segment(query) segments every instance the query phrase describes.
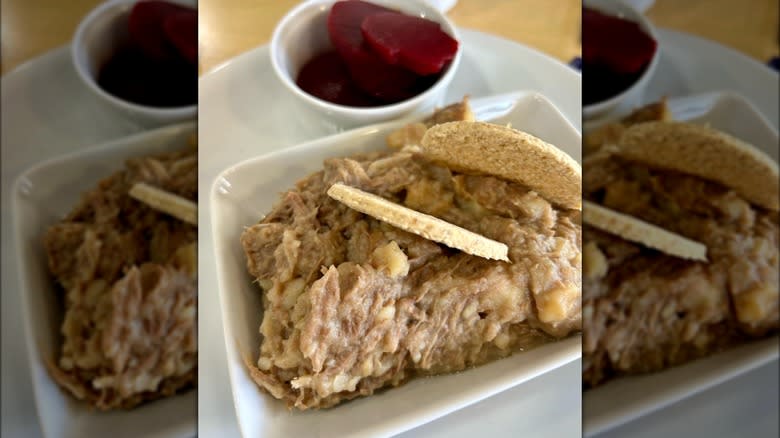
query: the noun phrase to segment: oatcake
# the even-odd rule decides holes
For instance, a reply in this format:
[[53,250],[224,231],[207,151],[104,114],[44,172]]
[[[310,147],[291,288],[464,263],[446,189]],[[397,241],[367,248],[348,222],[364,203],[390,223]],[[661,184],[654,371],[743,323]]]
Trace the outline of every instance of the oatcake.
[[421,142],[422,150],[425,156],[436,162],[458,171],[486,173],[519,183],[530,188],[555,204],[566,208],[581,209],[581,186],[582,178],[580,165],[566,153],[534,136],[508,127],[482,122],[447,122],[428,129]]
[[143,402],[175,394],[194,385],[197,369],[196,307],[196,250],[197,228],[154,210],[129,196],[128,191],[136,182],[144,182],[194,201],[197,197],[197,151],[193,148],[184,151],[128,160],[122,170],[101,181],[95,188],[84,194],[79,204],[62,220],[47,230],[44,239],[50,271],[63,290],[64,318],[61,328],[63,343],[59,358],[48,365],[54,379],[74,396],[101,410],[133,407]]
[[[306,177],[285,193],[265,218],[244,231],[241,240],[247,259],[248,270],[261,286],[264,305],[259,358],[246,364],[256,384],[297,409],[324,408],[389,387],[400,385],[413,377],[458,371],[569,335],[580,329],[580,212],[558,207],[521,184],[493,176],[460,173],[435,164],[419,153],[402,150],[364,154],[325,160],[323,170]],[[433,216],[507,245],[510,263],[485,259],[446,247],[353,210],[327,196],[327,189],[339,182],[377,195],[390,201]]]
[[373,194],[339,183],[334,183],[327,192],[328,196],[360,212],[400,229],[461,251],[488,259],[508,261],[507,255],[508,247],[504,244],[490,239],[432,216],[389,201]]
[[611,210],[600,205],[589,201],[584,201],[583,218],[583,224],[608,232],[625,240],[641,244],[645,246],[680,258],[692,260],[707,261],[706,254],[706,246],[700,243],[687,238],[631,216]]

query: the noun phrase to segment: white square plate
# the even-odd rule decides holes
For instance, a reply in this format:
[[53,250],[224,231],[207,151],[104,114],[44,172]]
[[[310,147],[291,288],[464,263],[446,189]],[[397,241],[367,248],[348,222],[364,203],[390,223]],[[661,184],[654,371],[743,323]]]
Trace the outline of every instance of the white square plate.
[[[697,393],[764,364],[778,357],[778,337],[776,336],[657,373],[618,379],[586,392],[583,397],[583,413],[584,435],[591,436],[615,427]],[[672,99],[668,102],[674,119],[709,125],[752,144],[769,154],[774,160],[778,159],[778,133],[753,105],[739,95],[723,92]]]
[[[240,428],[244,437],[295,437],[299,436],[348,437],[389,436],[425,423],[575,360],[581,356],[581,338],[576,336],[461,373],[414,380],[401,387],[323,411],[289,412],[284,404],[259,389],[249,376],[241,359],[244,354],[255,356],[261,340],[258,331],[262,317],[260,294],[248,273],[239,237],[245,227],[255,223],[270,210],[280,193],[292,187],[296,181],[322,168],[323,159],[385,148],[385,136],[404,122],[393,122],[362,128],[317,140],[286,150],[245,161],[224,171],[216,179],[211,192],[211,218],[230,378]],[[529,132],[557,146],[580,161],[581,135],[546,98],[534,92],[520,92],[490,98],[473,100],[472,106],[478,119],[501,124],[511,123],[513,127]],[[578,397],[581,388],[572,388]]]
[[83,192],[92,188],[102,179],[123,167],[125,159],[136,156],[169,151],[181,147],[196,130],[195,123],[186,123],[139,134],[43,162],[24,172],[16,181],[12,194],[12,207],[21,293],[23,300],[24,330],[39,420],[44,434],[47,438],[62,437],[84,438],[99,437],[190,437],[196,435],[197,391],[192,390],[177,396],[156,401],[128,411],[101,412],[92,410],[65,393],[51,378],[45,366],[45,359],[54,359],[61,345],[60,327],[63,317],[63,311],[54,282],[48,272],[46,257],[42,243],[42,236],[46,228],[62,218],[79,200]]

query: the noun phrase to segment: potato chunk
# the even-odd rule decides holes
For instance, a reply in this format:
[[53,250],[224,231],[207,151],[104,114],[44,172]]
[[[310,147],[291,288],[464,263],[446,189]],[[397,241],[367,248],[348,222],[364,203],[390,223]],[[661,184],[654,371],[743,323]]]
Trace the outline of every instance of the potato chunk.
[[772,308],[773,303],[776,303],[778,299],[778,289],[768,284],[761,284],[745,292],[739,294],[734,297],[734,304],[738,320],[743,323],[752,324],[759,323],[767,317]]
[[608,264],[605,256],[596,243],[591,241],[585,244],[583,248],[583,267],[582,267],[585,278],[592,279],[596,279],[603,278],[606,274],[608,270]]
[[395,241],[392,241],[387,244],[378,248],[373,252],[371,264],[378,270],[384,270],[391,277],[407,276],[409,268],[408,258]]
[[580,300],[580,294],[572,285],[561,285],[550,290],[536,297],[539,320],[545,323],[553,323],[565,320],[568,316],[574,306],[576,300]]

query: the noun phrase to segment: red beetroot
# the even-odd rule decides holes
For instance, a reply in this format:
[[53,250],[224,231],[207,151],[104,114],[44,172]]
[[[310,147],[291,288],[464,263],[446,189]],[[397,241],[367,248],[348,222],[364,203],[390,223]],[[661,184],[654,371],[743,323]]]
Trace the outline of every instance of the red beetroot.
[[346,61],[352,78],[357,86],[366,93],[386,103],[395,103],[412,97],[420,92],[420,78],[412,72],[401,67],[387,64],[381,61],[375,54],[370,56],[358,55]]
[[585,8],[583,12],[583,64],[600,65],[620,74],[638,73],[649,63],[657,47],[657,43],[635,23],[616,17],[603,14],[593,9]]
[[187,10],[173,13],[167,16],[163,23],[163,29],[168,40],[176,49],[182,57],[192,64],[197,64],[197,13],[193,10]]
[[357,53],[362,52],[366,50],[361,29],[362,22],[370,15],[382,12],[396,12],[392,10],[372,3],[359,0],[337,1],[332,7],[328,17],[328,29],[331,40],[338,52],[346,59],[353,57]]
[[366,93],[387,103],[396,102],[411,97],[419,92],[419,81],[417,75],[401,67],[389,64],[383,60],[365,43],[361,30],[361,24],[367,17],[377,13],[394,11],[381,6],[359,0],[337,1],[332,7],[328,17],[328,30],[332,43],[347,64],[351,76],[358,87]]
[[319,55],[306,63],[298,75],[296,82],[301,89],[321,99],[338,104],[359,107],[375,106],[381,104],[360,91],[351,79],[346,65],[340,56],[336,51],[330,51]]
[[400,65],[420,75],[427,75],[439,73],[449,61],[453,59],[458,48],[458,42],[443,31],[438,23],[422,18],[394,12],[384,12],[370,15],[363,20],[361,27],[362,35],[373,50],[381,56],[387,63]]
[[174,13],[191,10],[182,6],[162,1],[138,1],[131,10],[128,21],[128,27],[131,38],[147,57],[157,60],[165,60],[175,56],[176,52],[173,46],[168,40],[164,28],[164,22],[167,17]]

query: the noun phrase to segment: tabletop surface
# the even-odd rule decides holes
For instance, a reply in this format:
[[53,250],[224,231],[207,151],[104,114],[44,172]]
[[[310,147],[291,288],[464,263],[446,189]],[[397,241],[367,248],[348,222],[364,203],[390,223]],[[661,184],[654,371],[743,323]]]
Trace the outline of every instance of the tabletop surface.
[[[538,49],[562,61],[567,61],[580,53],[580,2],[576,0],[492,0],[488,3],[480,0],[460,0],[448,15],[457,25],[499,35]],[[736,2],[732,0],[657,0],[647,14],[657,26],[683,31],[708,38],[741,51],[763,62],[780,53],[780,42],[778,38],[778,2],[774,0],[752,0],[748,2]],[[200,70],[205,72],[241,53],[268,42],[275,25],[282,16],[296,4],[298,0],[199,0],[199,26]],[[27,60],[68,42],[81,18],[101,0],[71,0],[66,4],[57,0],[0,0],[0,28],[1,32],[0,63],[3,74]]]

